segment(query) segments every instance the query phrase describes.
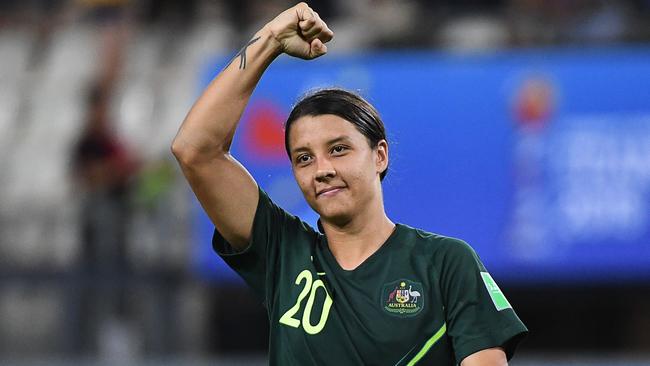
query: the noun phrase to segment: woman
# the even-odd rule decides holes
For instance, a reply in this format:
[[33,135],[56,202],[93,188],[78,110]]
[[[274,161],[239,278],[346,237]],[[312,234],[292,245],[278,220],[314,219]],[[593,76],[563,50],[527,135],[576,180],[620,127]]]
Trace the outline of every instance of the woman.
[[197,197],[216,227],[213,243],[214,248],[264,300],[270,321],[270,363],[280,365],[413,365],[417,363],[443,365],[505,365],[519,340],[527,331],[472,249],[462,241],[432,234],[392,222],[384,211],[381,182],[389,163],[384,127],[375,109],[355,94],[337,89],[323,90],[305,98],[294,108],[287,122],[285,143],[295,177],[308,203],[320,216],[321,234],[275,205],[247,172],[229,153],[236,126],[253,90],[267,66],[281,53],[311,60],[328,52],[325,44],[333,38],[333,33],[314,11],[302,2],[282,13],[265,25],[211,83],[189,112],[171,148]]

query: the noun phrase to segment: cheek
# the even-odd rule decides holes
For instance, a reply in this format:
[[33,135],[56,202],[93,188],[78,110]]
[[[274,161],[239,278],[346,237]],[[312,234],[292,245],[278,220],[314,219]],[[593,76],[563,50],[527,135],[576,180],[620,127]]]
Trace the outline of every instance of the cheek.
[[303,194],[303,195],[307,196],[306,192],[307,193],[309,192],[310,180],[307,176],[304,171],[297,171],[293,168],[293,173],[295,180]]
[[353,162],[351,161],[341,170],[341,175],[352,190],[357,191],[366,191],[373,178],[374,170],[374,166],[369,166],[367,161],[364,159],[360,159]]
[[355,179],[360,180],[367,182],[374,180],[374,177],[376,173],[376,167],[375,162],[371,155],[367,155],[357,161],[359,169],[356,170]]

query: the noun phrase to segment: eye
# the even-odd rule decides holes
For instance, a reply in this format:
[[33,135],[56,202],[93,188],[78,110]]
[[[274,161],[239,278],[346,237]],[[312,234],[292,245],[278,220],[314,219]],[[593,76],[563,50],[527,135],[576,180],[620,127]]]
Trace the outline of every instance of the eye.
[[296,163],[299,164],[304,165],[310,162],[311,160],[311,156],[307,154],[300,154],[296,159]]
[[343,145],[336,145],[331,149],[331,153],[336,154],[340,154],[347,150],[347,147]]

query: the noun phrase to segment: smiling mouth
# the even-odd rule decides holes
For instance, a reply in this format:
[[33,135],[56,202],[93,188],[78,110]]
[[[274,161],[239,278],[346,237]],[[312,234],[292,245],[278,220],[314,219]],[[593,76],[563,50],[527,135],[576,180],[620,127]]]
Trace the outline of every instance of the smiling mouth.
[[316,194],[316,198],[317,197],[325,196],[324,197],[332,196],[338,193],[344,189],[346,188],[344,187],[330,187],[332,188],[325,189],[321,191]]

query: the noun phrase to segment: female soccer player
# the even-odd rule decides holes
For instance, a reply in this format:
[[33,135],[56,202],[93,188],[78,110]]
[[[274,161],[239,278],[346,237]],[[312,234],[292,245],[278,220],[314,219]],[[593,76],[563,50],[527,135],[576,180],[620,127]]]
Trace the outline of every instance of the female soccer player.
[[527,331],[472,249],[462,241],[425,232],[390,220],[384,210],[381,183],[388,167],[389,157],[383,124],[374,108],[356,94],[337,89],[322,90],[307,97],[296,105],[287,122],[285,140],[294,175],[308,203],[320,216],[319,225],[323,235],[275,205],[244,168],[230,155],[229,150],[238,122],[255,86],[270,63],[282,53],[305,59],[312,59],[325,54],[333,33],[308,5],[301,3],[280,14],[256,33],[231,62],[209,85],[187,115],[172,145],[172,150],[198,199],[216,227],[213,246],[229,265],[236,270],[263,300],[270,320],[270,363],[274,365],[445,365],[506,365],[520,339]]

